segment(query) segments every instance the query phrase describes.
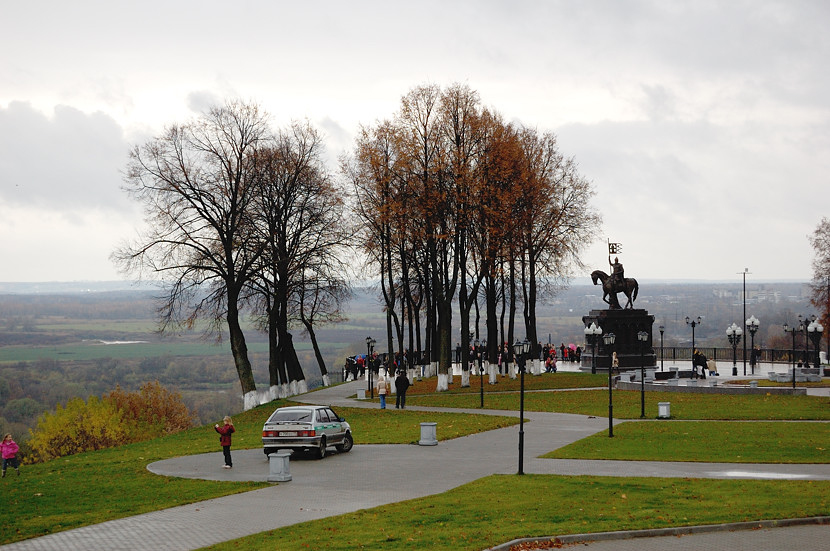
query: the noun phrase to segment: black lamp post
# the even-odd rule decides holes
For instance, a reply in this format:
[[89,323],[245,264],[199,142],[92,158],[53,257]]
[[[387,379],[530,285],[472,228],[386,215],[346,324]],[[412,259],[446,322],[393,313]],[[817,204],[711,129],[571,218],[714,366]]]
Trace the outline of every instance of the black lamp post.
[[814,365],[820,369],[821,369],[820,356],[820,342],[822,337],[823,327],[819,321],[813,320],[807,328],[809,338],[813,341],[815,352],[815,360]]
[[602,333],[601,327],[597,326],[595,322],[592,322],[590,326],[585,327],[584,332],[586,339],[592,348],[592,356],[591,373],[596,375],[596,347],[597,341]]
[[665,326],[661,324],[658,328],[660,335],[661,362],[661,373],[664,369],[664,354],[663,337],[665,329]]
[[603,336],[604,342],[609,353],[608,381],[609,399],[609,437],[613,437],[613,414],[612,391],[612,378],[613,356],[611,352],[615,339],[614,333],[608,333]]
[[[759,327],[759,320],[753,315],[748,319],[746,321],[746,326],[749,331],[751,338],[750,365],[753,376],[755,369],[755,364],[757,360],[755,353],[754,341],[754,337]],[[744,370],[744,376],[747,374]]]
[[792,388],[795,389],[796,385],[796,381],[795,368],[796,364],[795,355],[795,337],[796,333],[800,333],[802,330],[802,326],[790,328],[786,322],[783,327],[785,333],[790,333],[792,336],[792,353],[791,351],[792,359]]
[[522,342],[516,341],[513,347],[517,362],[519,366],[520,374],[520,417],[519,444],[518,475],[524,475],[523,466],[524,433],[523,426],[524,402],[524,377],[526,361],[526,356],[530,349],[530,342],[526,339]]
[[480,378],[480,408],[484,408],[483,391],[483,373],[482,358],[483,352],[486,348],[486,340],[480,342],[476,338],[474,342],[478,357],[478,366]]
[[809,349],[808,326],[812,323],[817,319],[815,315],[810,316],[806,316],[802,322],[802,315],[799,315],[799,328],[803,331],[805,335],[805,340],[804,365],[805,369],[810,367],[810,356]]
[[373,385],[372,378],[371,355],[374,346],[377,342],[372,338],[367,336],[366,341],[367,347],[366,368],[368,371],[368,385],[370,392],[370,399],[373,400]]
[[645,418],[644,379],[644,351],[646,343],[648,339],[648,333],[644,331],[637,332],[638,341],[640,342],[641,362],[641,418]]
[[729,343],[733,349],[733,364],[732,375],[737,377],[737,367],[736,352],[738,344],[741,342],[741,337],[743,333],[742,329],[734,323],[726,329],[726,333]]
[[692,330],[692,372],[695,379],[697,378],[697,374],[694,355],[695,351],[695,330],[696,326],[700,325],[702,321],[701,317],[699,316],[695,319],[691,320],[687,315],[685,319],[686,324],[691,326]]

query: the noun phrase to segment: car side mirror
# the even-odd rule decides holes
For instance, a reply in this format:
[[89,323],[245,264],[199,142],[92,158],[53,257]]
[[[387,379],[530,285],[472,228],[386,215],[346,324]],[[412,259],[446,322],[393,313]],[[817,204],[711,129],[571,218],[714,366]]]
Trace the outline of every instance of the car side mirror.
[[340,417],[337,419],[341,422],[345,422],[346,421],[344,417]]

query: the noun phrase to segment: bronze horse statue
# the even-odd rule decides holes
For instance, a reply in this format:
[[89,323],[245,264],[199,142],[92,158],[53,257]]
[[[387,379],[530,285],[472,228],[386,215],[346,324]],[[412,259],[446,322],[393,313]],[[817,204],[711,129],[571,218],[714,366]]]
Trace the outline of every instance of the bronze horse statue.
[[598,285],[598,281],[602,281],[603,294],[603,301],[609,304],[610,309],[623,309],[617,298],[617,293],[621,292],[625,294],[628,300],[625,309],[633,309],[633,302],[636,300],[639,286],[637,280],[633,278],[624,278],[622,285],[613,285],[613,280],[609,275],[600,270],[596,270],[591,273],[591,277],[594,285]]

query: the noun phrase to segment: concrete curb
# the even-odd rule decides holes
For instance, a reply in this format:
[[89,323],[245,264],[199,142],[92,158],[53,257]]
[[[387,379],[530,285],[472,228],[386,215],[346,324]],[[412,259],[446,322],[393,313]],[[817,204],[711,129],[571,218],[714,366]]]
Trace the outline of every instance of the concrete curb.
[[707,533],[726,532],[807,525],[825,525],[830,524],[830,516],[821,516],[804,518],[768,520],[710,525],[676,527],[670,528],[607,532],[526,538],[516,539],[487,549],[484,551],[509,551],[512,546],[527,543],[556,541],[562,544],[574,544],[586,542],[606,541],[665,536],[678,536]]

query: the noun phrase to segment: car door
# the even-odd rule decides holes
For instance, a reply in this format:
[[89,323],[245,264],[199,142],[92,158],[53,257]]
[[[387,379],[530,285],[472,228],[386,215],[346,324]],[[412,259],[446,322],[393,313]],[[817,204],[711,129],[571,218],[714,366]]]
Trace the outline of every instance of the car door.
[[327,437],[327,442],[331,444],[338,444],[342,442],[343,436],[342,428],[339,419],[330,408],[324,408],[319,411],[326,420],[326,428],[325,432]]

